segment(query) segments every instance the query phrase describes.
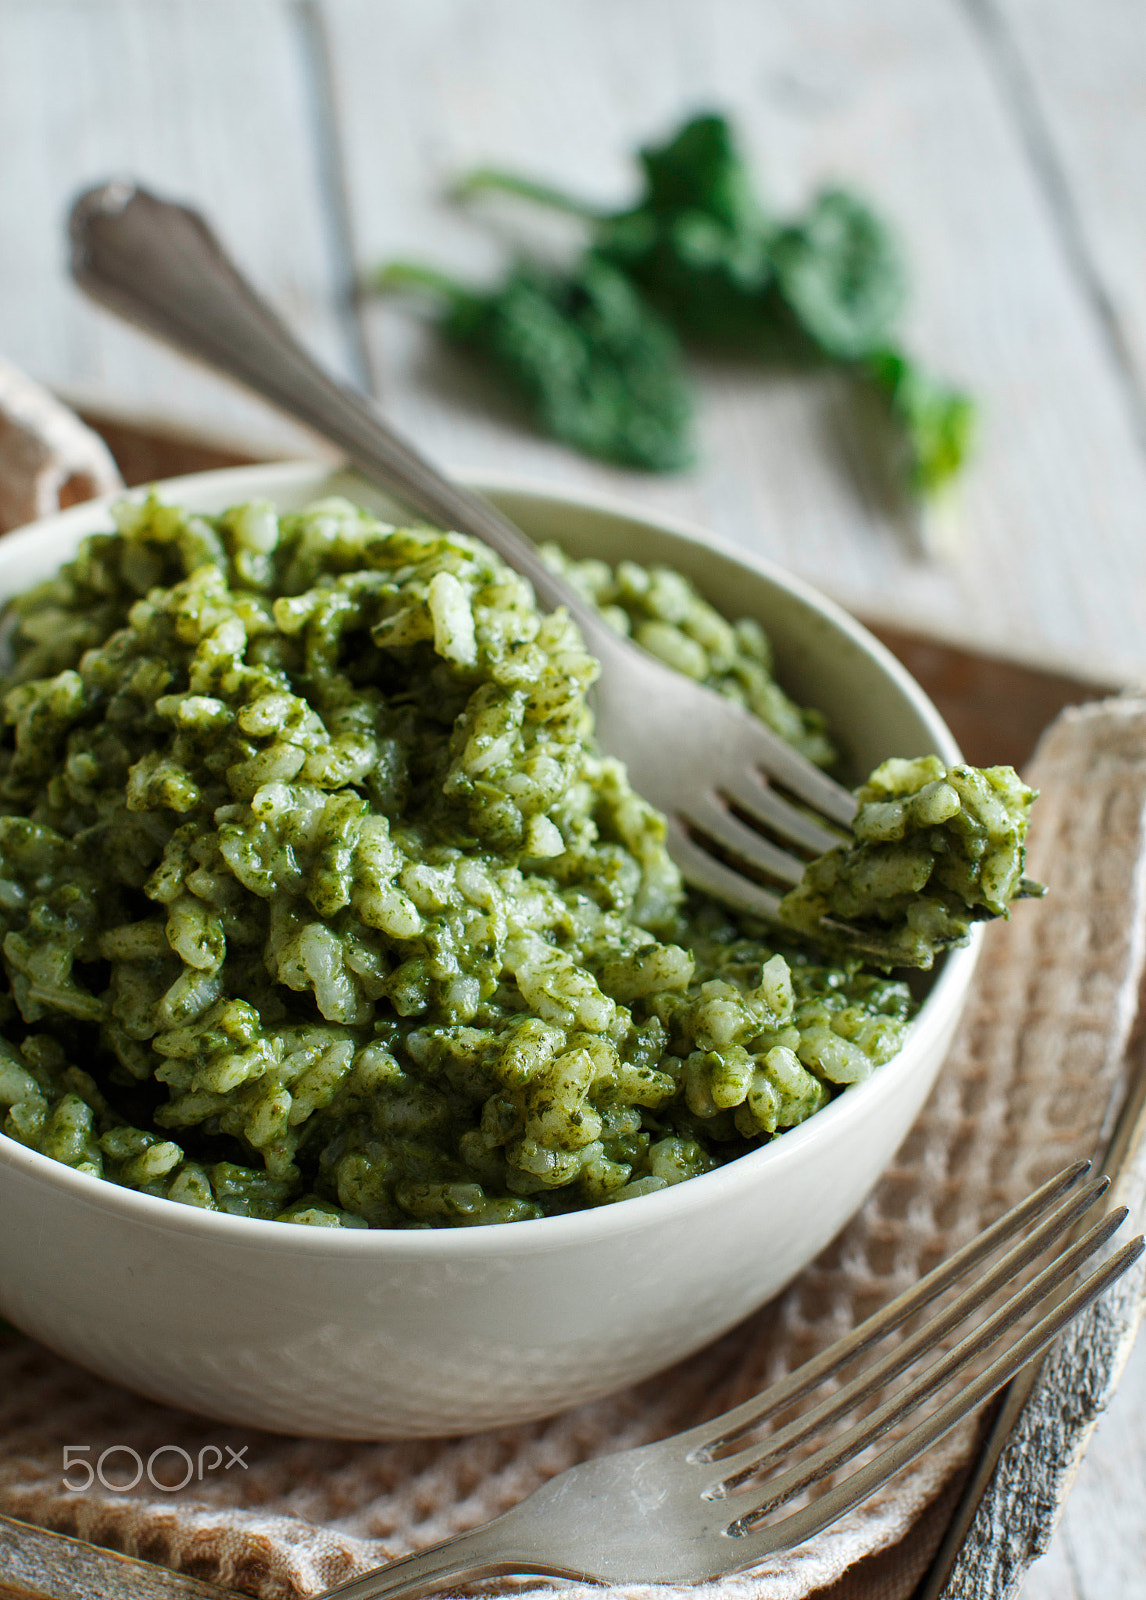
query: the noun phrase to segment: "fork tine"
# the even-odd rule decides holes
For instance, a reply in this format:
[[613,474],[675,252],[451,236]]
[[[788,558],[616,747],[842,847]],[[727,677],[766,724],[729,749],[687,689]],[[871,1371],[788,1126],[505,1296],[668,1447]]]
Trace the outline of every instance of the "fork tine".
[[[924,1452],[934,1442],[1019,1373],[1080,1312],[1142,1256],[1146,1242],[1140,1235],[1119,1251],[952,1398],[878,1456],[820,1498],[777,1523],[758,1528],[754,1522],[768,1507],[759,1508],[729,1527],[729,1533],[745,1538],[745,1554],[730,1570],[744,1570],[775,1550],[795,1548],[858,1504]],[[861,1442],[835,1463],[842,1465],[865,1447]]]
[[907,1320],[1057,1201],[1089,1171],[1090,1163],[1082,1159],[1059,1172],[912,1286],[827,1349],[760,1394],[680,1436],[681,1443],[690,1448],[690,1461],[711,1461],[719,1449],[821,1385],[830,1376]]
[[668,850],[690,884],[737,908],[772,922],[778,921],[779,895],[756,884],[713,856],[693,839],[678,817],[670,816],[668,820]]
[[718,845],[757,869],[768,873],[790,884],[796,884],[802,876],[803,863],[794,856],[780,848],[725,806],[712,793],[704,793],[681,814],[684,821]]
[[783,740],[764,722],[748,717],[742,727],[737,723],[736,754],[767,773],[805,803],[842,827],[850,830],[858,806],[853,795]]
[[[1108,1214],[1082,1238],[1009,1299],[955,1347],[945,1353],[900,1392],[888,1399],[868,1416],[803,1460],[769,1481],[766,1499],[736,1521],[738,1527],[748,1528],[752,1522],[848,1462],[940,1390],[977,1356],[984,1353],[1040,1302],[1065,1283],[1092,1254],[1116,1231],[1128,1213],[1123,1207]],[[1053,1322],[1054,1311],[1047,1316]]]
[[758,768],[748,766],[727,779],[717,779],[717,787],[725,797],[761,823],[816,854],[820,854],[851,837],[850,829],[843,835],[831,829],[779,793]]
[[910,1337],[825,1400],[764,1441],[719,1461],[724,1489],[731,1490],[757,1473],[761,1466],[850,1411],[865,1394],[875,1392],[910,1366],[1041,1254],[1108,1190],[1109,1180],[1101,1177],[1072,1195],[947,1306]]
[[[584,1581],[626,1583],[711,1579],[751,1567],[772,1551],[792,1548],[841,1515],[901,1469],[1032,1359],[1068,1321],[1142,1254],[1146,1241],[1138,1237],[1073,1291],[1058,1295],[1068,1276],[1124,1219],[1125,1210],[1110,1215],[898,1395],[770,1484],[759,1505],[748,1494],[737,1499],[751,1508],[727,1522],[736,1505],[701,1495],[687,1443],[700,1441],[701,1429],[568,1468],[496,1519],[325,1593],[333,1600],[399,1600],[453,1583],[512,1573],[537,1573]],[[1056,1176],[910,1291],[847,1338],[779,1387],[791,1393],[816,1382],[925,1303],[958,1271],[999,1248],[1015,1230],[1059,1201],[1089,1166],[1083,1161]],[[764,1518],[813,1482],[837,1473],[844,1479],[812,1503],[766,1524]],[[988,1365],[948,1400],[941,1393],[980,1354]],[[859,1467],[855,1460],[902,1419],[905,1431]],[[1021,1335],[1014,1325],[1031,1310],[1043,1318]],[[596,1513],[588,1544],[585,1512]],[[930,1414],[915,1418],[927,1400],[936,1400]],[[1053,1289],[1056,1301],[1045,1312],[1042,1301]],[[748,1414],[741,1407],[723,1420]]]

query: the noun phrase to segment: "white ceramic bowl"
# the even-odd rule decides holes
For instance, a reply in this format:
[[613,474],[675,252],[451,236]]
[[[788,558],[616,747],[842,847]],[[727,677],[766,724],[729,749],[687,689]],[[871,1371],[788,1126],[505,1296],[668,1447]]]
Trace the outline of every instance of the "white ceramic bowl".
[[[969,985],[975,942],[945,958],[900,1054],[795,1130],[717,1171],[624,1204],[513,1225],[437,1231],[334,1231],[230,1217],[146,1196],[71,1170],[0,1135],[0,1313],[42,1343],[98,1373],[160,1400],[231,1422],[302,1434],[364,1438],[448,1434],[543,1416],[640,1379],[699,1348],[762,1304],[809,1262],[855,1212],[904,1138],[938,1072]],[[824,709],[860,774],[891,754],[959,756],[951,734],[918,686],[870,634],[800,582],[635,511],[580,501],[528,487],[480,483],[535,538],[557,537],[572,553],[665,562],[690,574],[719,608],[759,618],[773,640],[782,679],[798,700]],[[292,507],[340,491],[391,514],[384,497],[357,478],[308,463],[213,472],[163,486],[176,501],[209,512],[255,496]],[[52,573],[87,533],[107,526],[106,503],[94,501],[0,541],[0,599]]]

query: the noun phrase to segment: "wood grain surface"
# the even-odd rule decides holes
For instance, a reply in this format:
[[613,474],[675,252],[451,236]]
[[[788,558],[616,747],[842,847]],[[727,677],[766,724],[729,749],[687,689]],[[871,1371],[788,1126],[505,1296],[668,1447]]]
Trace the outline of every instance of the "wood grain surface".
[[[1075,1552],[1081,1504],[1072,1512],[1069,1497],[1100,1417],[1114,1399],[1126,1370],[1146,1306],[1146,1262],[1141,1260],[1054,1343],[1043,1362],[1015,1381],[1005,1394],[980,1463],[968,1482],[966,1505],[954,1516],[934,1571],[913,1600],[1011,1600],[1016,1595],[1079,1599],[1088,1592]],[[1137,1021],[1126,1052],[1128,1089],[1099,1168],[1111,1178],[1109,1204],[1124,1206],[1129,1214],[1125,1234],[1146,1228],[1146,1025],[1140,993]],[[1090,1554],[1092,1573],[1100,1573],[1104,1593],[1120,1600],[1137,1600],[1146,1590],[1145,1547],[1134,1540],[1142,1525],[1141,1506],[1122,1491],[1108,1499],[1100,1525],[1107,1531],[1122,1504],[1127,1502],[1127,1537]],[[1105,1433],[1087,1479],[1107,1477],[1117,1442]],[[1122,1419],[1135,1395],[1141,1405],[1140,1364],[1117,1412]],[[1030,1571],[1032,1562],[1049,1551],[1051,1561]],[[1132,1448],[1117,1478],[1141,1453]],[[1065,1505],[1068,1519],[1056,1536],[1060,1512]]]
[[225,1600],[225,1592],[216,1586],[110,1551],[0,1515],[0,1600]]
[[1012,98],[1021,106],[1031,152],[1069,240],[1077,274],[1105,328],[1114,363],[1122,370],[1129,407],[1142,437],[1146,436],[1146,219],[1146,140],[1143,136],[1143,75],[1146,56],[1146,12],[1138,3],[1080,5],[1074,0],[999,0],[994,47],[1009,66]]
[[[1143,9],[1137,0],[864,0],[622,0],[584,0],[545,8],[520,0],[130,0],[0,0],[0,190],[8,219],[0,262],[0,348],[32,373],[68,391],[143,407],[287,453],[299,449],[299,432],[83,305],[65,281],[61,220],[80,185],[123,171],[202,204],[287,317],[337,369],[373,386],[397,420],[448,463],[500,467],[641,499],[785,562],[868,614],[930,636],[1122,681],[1146,672],[1140,621],[1146,602],[1146,449],[1143,420]],[[527,227],[520,208],[462,210],[443,195],[458,170],[487,159],[533,169],[606,202],[623,202],[634,186],[631,150],[701,105],[730,110],[775,209],[788,211],[831,176],[855,182],[899,222],[915,269],[909,338],[924,360],[970,386],[984,402],[983,446],[957,509],[925,523],[955,547],[947,559],[922,559],[920,518],[890,491],[853,390],[836,378],[761,372],[745,362],[703,364],[702,465],[679,478],[651,478],[586,463],[533,434],[472,363],[446,350],[408,310],[352,293],[382,257],[411,251],[478,278],[494,273]]]
[[[779,559],[872,615],[1027,655],[1065,654],[1133,676],[1142,661],[1137,618],[1146,599],[1146,563],[1140,533],[1146,471],[1121,379],[1004,93],[985,33],[965,8],[945,0],[805,0],[800,6],[716,0],[702,9],[676,4],[667,28],[658,0],[591,0],[558,9],[494,0],[478,12],[464,0],[400,9],[362,0],[329,0],[322,7],[356,270],[412,250],[460,270],[488,273],[504,253],[487,227],[441,198],[452,177],[477,159],[529,167],[587,195],[621,203],[633,190],[627,150],[668,127],[681,110],[715,103],[731,110],[779,208],[793,207],[830,172],[854,182],[902,220],[920,288],[909,327],[922,354],[982,395],[986,416],[981,457],[964,490],[956,553],[947,564],[920,561],[916,533],[867,470],[854,398],[837,381],[763,376],[747,366],[707,367],[703,466],[684,480],[648,480],[571,462],[558,447],[514,430],[462,359],[448,353],[402,309],[367,305],[366,331],[376,386],[399,422],[446,459],[495,464],[632,493]],[[406,95],[377,93],[377,62],[384,59],[420,94],[416,116]]]
[[0,253],[0,346],[14,363],[59,387],[117,395],[142,411],[198,420],[246,434],[271,448],[299,449],[305,436],[247,399],[95,311],[73,290],[66,274],[65,226],[68,206],[79,188],[127,172],[210,211],[244,267],[268,282],[278,305],[322,357],[344,372],[348,367],[316,150],[310,72],[291,7],[274,0],[106,0],[4,0],[0,5],[0,190],[3,197],[4,248]]
[[[512,470],[567,487],[609,492],[697,522],[746,549],[782,560],[872,620],[934,693],[973,760],[1021,759],[1042,720],[1099,685],[1146,679],[1146,5],[1136,0],[648,0],[245,0],[0,0],[0,351],[38,377],[91,404],[224,437],[224,453],[298,454],[314,447],[300,430],[83,304],[66,279],[62,218],[74,192],[113,173],[128,173],[205,207],[248,270],[312,347],[340,373],[372,388],[398,422],[447,464]],[[825,178],[854,181],[899,222],[915,268],[909,335],[920,356],[982,397],[983,446],[956,509],[923,519],[895,494],[870,449],[869,419],[841,381],[703,363],[702,464],[680,478],[648,478],[587,463],[532,433],[474,366],[449,352],[405,309],[357,292],[380,258],[415,253],[477,278],[495,273],[527,228],[512,206],[464,212],[443,197],[458,170],[488,160],[533,170],[606,202],[624,202],[634,183],[629,151],[695,108],[729,109],[777,210],[793,209]],[[1023,1600],[1146,1600],[1146,1355],[1137,1353],[1084,1465],[1058,1536],[1026,1581]],[[124,429],[134,479],[161,474],[162,448],[151,431]]]

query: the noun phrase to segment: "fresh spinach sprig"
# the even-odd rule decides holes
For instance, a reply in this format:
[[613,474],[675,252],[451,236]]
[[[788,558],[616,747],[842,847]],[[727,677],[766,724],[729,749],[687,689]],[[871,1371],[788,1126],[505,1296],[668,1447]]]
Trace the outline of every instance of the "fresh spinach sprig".
[[520,261],[500,287],[487,293],[463,286],[433,269],[398,261],[381,270],[375,282],[382,289],[413,288],[428,291],[442,306],[440,326],[449,339],[482,351],[524,399],[541,429],[586,453],[623,465],[654,471],[677,470],[690,462],[692,398],[677,339],[662,318],[649,308],[625,275],[598,254],[589,250],[568,274]]
[[897,344],[894,331],[906,298],[906,274],[897,242],[881,218],[856,193],[833,187],[818,194],[803,217],[785,223],[770,216],[757,199],[749,172],[724,118],[709,114],[690,119],[667,143],[638,152],[645,185],[635,206],[610,214],[543,184],[488,168],[472,173],[458,188],[465,196],[497,189],[580,216],[592,227],[591,252],[622,271],[686,339],[769,355],[798,354],[847,366],[877,389],[902,437],[911,487],[932,494],[958,474],[971,448],[976,411],[970,397],[928,375]]
[[935,494],[958,475],[974,447],[978,414],[972,397],[943,383],[898,351],[891,347],[874,351],[864,360],[867,374],[883,396],[893,421],[897,424],[906,447],[908,478],[914,490],[923,495]]
[[639,151],[646,190],[635,207],[616,214],[601,212],[578,198],[499,170],[482,168],[462,180],[455,192],[464,198],[492,190],[511,193],[585,219],[593,228],[593,249],[624,272],[685,336],[721,344],[743,345],[760,334],[759,304],[773,282],[769,226],[750,189],[745,168],[734,155],[728,126],[718,117],[695,118],[667,146]]

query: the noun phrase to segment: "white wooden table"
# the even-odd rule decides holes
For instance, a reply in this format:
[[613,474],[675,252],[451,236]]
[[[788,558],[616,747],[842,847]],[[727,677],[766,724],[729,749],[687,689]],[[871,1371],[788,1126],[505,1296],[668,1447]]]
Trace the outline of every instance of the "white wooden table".
[[[66,393],[291,453],[310,446],[293,427],[89,309],[64,275],[63,213],[79,186],[126,172],[204,207],[255,278],[324,359],[379,394],[395,421],[447,464],[489,466],[634,499],[703,524],[734,543],[777,558],[872,617],[1113,682],[1146,678],[1146,7],[1138,0],[487,0],[0,0],[0,352]],[[587,463],[516,425],[470,366],[397,308],[356,300],[353,288],[377,260],[412,253],[473,275],[492,275],[505,255],[509,214],[465,215],[441,198],[450,177],[478,161],[522,167],[604,201],[623,202],[634,182],[626,152],[704,106],[731,112],[777,206],[795,208],[821,179],[840,177],[864,189],[901,225],[915,268],[909,338],[922,357],[981,396],[986,420],[981,451],[962,496],[953,548],[940,560],[922,559],[920,527],[885,497],[864,461],[856,417],[838,382],[709,365],[704,375],[701,465],[681,478],[649,478]],[[1146,1600],[1146,1358],[1139,1356],[1096,1442],[1051,1553],[1029,1576],[1025,1600]]]

